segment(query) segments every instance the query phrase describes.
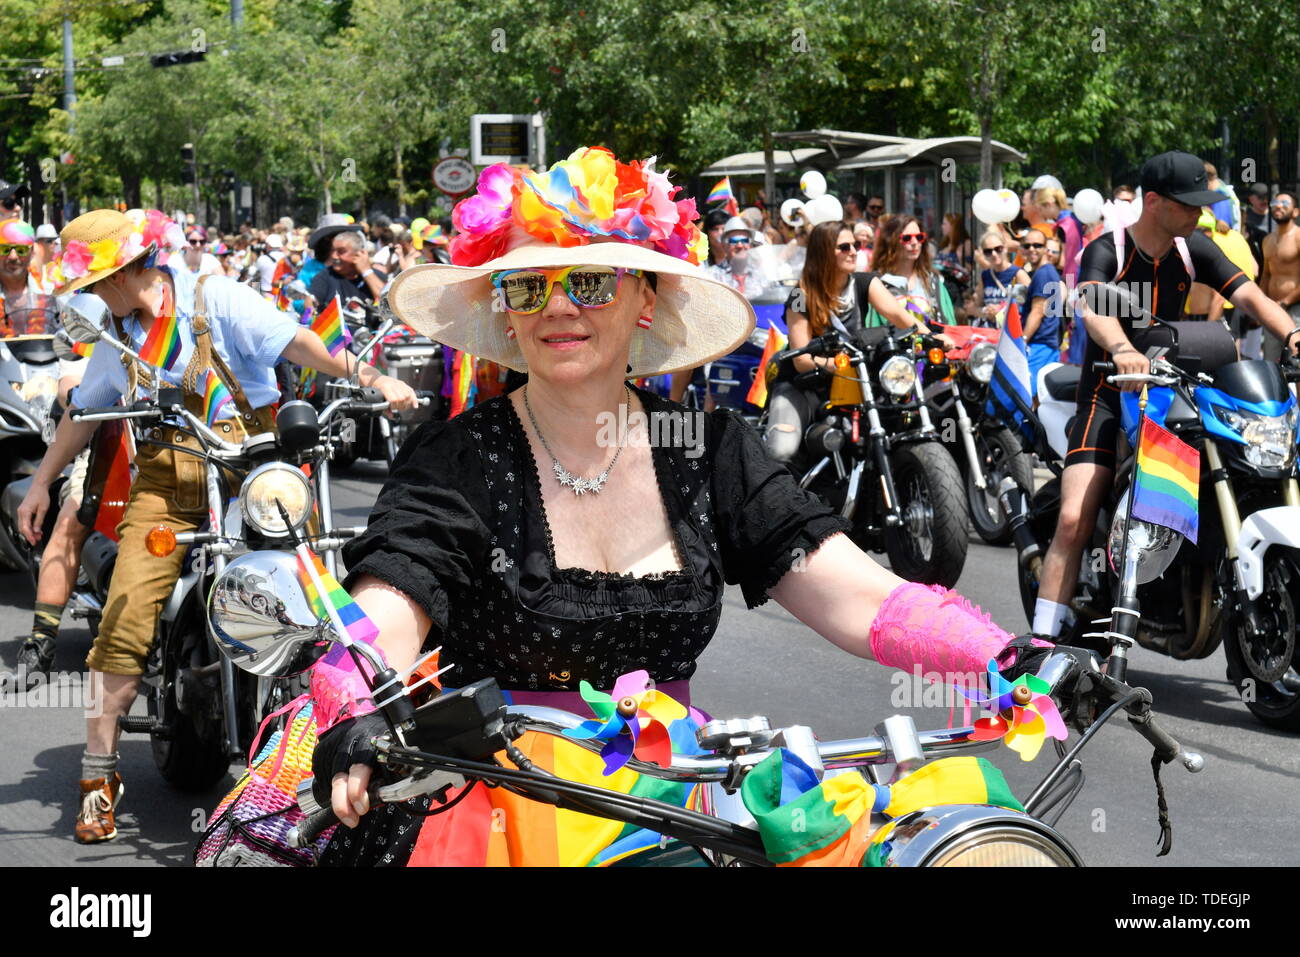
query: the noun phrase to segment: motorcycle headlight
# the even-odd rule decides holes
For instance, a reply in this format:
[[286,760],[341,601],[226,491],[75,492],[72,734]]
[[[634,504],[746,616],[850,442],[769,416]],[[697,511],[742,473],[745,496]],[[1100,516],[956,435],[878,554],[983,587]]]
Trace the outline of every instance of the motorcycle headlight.
[[253,470],[245,480],[239,495],[239,504],[244,520],[262,534],[271,537],[284,537],[288,531],[277,507],[277,500],[283,505],[295,530],[302,528],[311,512],[313,497],[310,485],[305,475],[298,469],[285,463],[269,462]]
[[941,850],[927,866],[935,867],[1069,867],[1073,864],[1062,849],[1043,835],[1020,828],[1003,827],[982,829],[966,835]]
[[1285,468],[1291,466],[1296,454],[1296,411],[1293,407],[1281,416],[1266,416],[1251,412],[1225,409],[1216,407],[1215,412],[1220,421],[1240,435],[1246,447],[1244,453],[1248,463],[1262,468]]
[[945,805],[913,811],[891,822],[875,836],[864,861],[868,865],[892,867],[973,867],[992,866],[1067,867],[1082,866],[1082,861],[1065,839],[1051,828],[1023,813],[987,805]]
[[[1135,519],[1129,538],[1129,548],[1134,552],[1137,565],[1137,580],[1139,584],[1149,583],[1160,577],[1169,566],[1178,552],[1182,539],[1178,533],[1166,527]],[[1108,537],[1107,550],[1111,569],[1117,575],[1121,573],[1124,532],[1128,510],[1128,494],[1127,490],[1117,506]]]
[[991,381],[996,358],[996,346],[986,342],[981,342],[972,349],[968,357],[967,368],[972,378],[979,383],[986,384]]
[[916,379],[916,373],[915,368],[910,358],[902,356],[893,356],[883,363],[879,372],[879,380],[882,387],[888,394],[896,398],[903,398],[913,391]]

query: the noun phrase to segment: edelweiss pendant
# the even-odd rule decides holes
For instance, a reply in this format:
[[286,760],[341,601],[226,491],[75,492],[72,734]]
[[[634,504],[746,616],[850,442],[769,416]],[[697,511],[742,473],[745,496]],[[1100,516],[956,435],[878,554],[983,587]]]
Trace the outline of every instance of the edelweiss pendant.
[[561,466],[558,460],[553,459],[553,472],[558,483],[562,486],[572,489],[575,495],[580,496],[588,492],[595,494],[601,491],[608,478],[608,470],[591,479],[574,476]]

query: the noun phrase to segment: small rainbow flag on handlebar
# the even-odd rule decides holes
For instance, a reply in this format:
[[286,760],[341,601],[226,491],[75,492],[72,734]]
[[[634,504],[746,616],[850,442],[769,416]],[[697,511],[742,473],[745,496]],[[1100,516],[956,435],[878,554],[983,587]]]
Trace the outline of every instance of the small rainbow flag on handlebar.
[[[321,618],[328,618],[329,612],[324,599],[328,599],[329,605],[336,611],[350,638],[355,642],[373,643],[378,634],[378,629],[338,581],[328,571],[318,556],[307,548],[317,577],[325,589],[324,597],[317,589],[311,575],[307,572],[302,555],[298,555],[298,574],[314,612]],[[328,664],[340,666],[344,660],[350,660],[344,647],[336,643],[323,660]]]
[[1143,417],[1138,450],[1132,514],[1134,518],[1173,529],[1195,543],[1198,535],[1199,517],[1198,509],[1200,464],[1199,451],[1149,418]]
[[210,429],[220,416],[222,408],[226,405],[233,402],[233,398],[229,390],[219,377],[213,370],[209,369],[206,374],[203,392],[204,398],[204,414],[207,425]]
[[338,294],[312,319],[310,327],[322,340],[331,356],[335,355],[344,348],[348,340],[347,334],[342,320]]

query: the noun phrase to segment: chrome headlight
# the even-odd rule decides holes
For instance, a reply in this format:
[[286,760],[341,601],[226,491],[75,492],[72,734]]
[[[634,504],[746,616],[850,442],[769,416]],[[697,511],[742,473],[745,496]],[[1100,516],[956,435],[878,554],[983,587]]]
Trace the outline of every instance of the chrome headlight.
[[967,362],[967,368],[972,378],[979,383],[986,384],[991,381],[997,353],[996,348],[992,343],[982,342],[974,346],[969,355]]
[[[1156,580],[1164,573],[1178,553],[1182,538],[1177,532],[1166,527],[1135,519],[1129,539],[1129,547],[1135,556],[1138,584],[1144,584]],[[1118,576],[1122,567],[1122,554],[1124,531],[1128,509],[1128,491],[1126,491],[1117,506],[1108,537],[1107,550],[1111,569]]]
[[911,359],[904,356],[893,356],[883,363],[879,372],[879,380],[882,387],[888,394],[896,398],[902,398],[913,391],[916,379],[916,371]]
[[981,866],[1070,867],[1083,866],[1079,856],[1064,838],[1048,826],[1021,812],[985,805],[948,805],[919,810],[905,815],[890,823],[882,839],[873,838],[865,863],[886,866],[919,867],[974,867]]
[[1264,468],[1288,468],[1294,460],[1296,453],[1296,429],[1297,413],[1294,407],[1281,416],[1267,416],[1251,412],[1233,410],[1215,407],[1215,413],[1219,420],[1240,435],[1246,446],[1244,452],[1247,463]]
[[311,514],[313,502],[313,494],[308,480],[301,470],[285,463],[269,462],[253,470],[244,481],[239,497],[240,510],[245,521],[262,534],[272,537],[287,536],[287,529],[277,507],[277,500],[283,505],[295,530],[301,529]]

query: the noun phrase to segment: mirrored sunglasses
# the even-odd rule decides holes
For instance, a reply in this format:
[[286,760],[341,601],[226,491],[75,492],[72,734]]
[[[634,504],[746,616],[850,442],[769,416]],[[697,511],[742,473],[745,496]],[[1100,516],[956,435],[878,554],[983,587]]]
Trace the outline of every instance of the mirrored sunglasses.
[[641,276],[643,270],[603,266],[573,266],[560,269],[523,269],[503,271],[491,274],[491,280],[506,311],[518,314],[529,314],[541,311],[550,299],[555,285],[559,283],[573,304],[589,309],[602,308],[613,303],[617,297],[622,277],[626,275]]

